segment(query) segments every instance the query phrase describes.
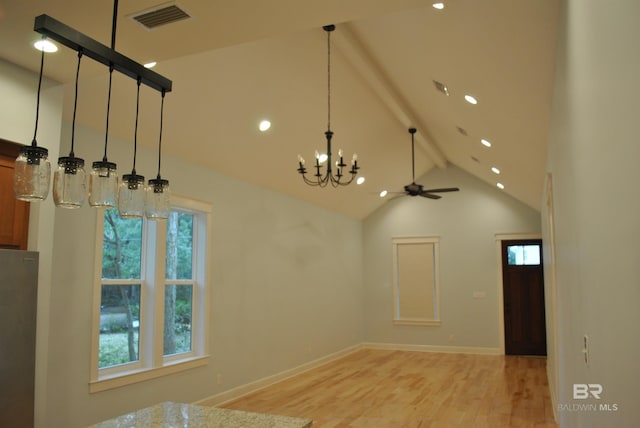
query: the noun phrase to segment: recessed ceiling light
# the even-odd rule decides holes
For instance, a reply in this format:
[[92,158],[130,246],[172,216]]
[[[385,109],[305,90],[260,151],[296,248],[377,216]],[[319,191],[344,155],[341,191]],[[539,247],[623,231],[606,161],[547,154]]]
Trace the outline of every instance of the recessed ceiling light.
[[491,169],[493,173],[498,174],[500,174],[501,170],[496,167],[492,167]]
[[498,188],[503,189],[506,187],[501,183],[499,181],[496,185]]
[[384,190],[380,192],[379,196],[382,198],[383,198],[388,194],[387,190]]
[[365,181],[365,177],[361,177],[363,176],[359,177],[358,177],[357,181],[355,182],[359,185],[363,184]]
[[271,122],[267,120],[262,120],[259,125],[259,130],[263,132],[268,130],[271,126]]
[[444,9],[444,3],[435,3],[431,6],[434,8],[440,10]]
[[157,64],[157,62],[156,61],[152,61],[147,63],[146,64],[145,62],[144,67],[150,69],[156,66]]
[[46,39],[42,39],[35,42],[34,43],[34,47],[39,50],[42,51],[49,53],[57,52],[58,48],[55,44]]
[[467,102],[471,104],[476,105],[478,102],[476,98],[470,95],[465,95],[464,97]]
[[481,143],[485,146],[487,147],[491,147],[492,145],[492,143],[485,139],[481,139]]

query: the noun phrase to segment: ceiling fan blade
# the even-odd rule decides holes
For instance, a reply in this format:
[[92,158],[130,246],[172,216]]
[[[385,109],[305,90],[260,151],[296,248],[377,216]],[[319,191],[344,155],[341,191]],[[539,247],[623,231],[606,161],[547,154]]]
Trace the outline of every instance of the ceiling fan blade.
[[424,190],[424,192],[433,193],[452,192],[459,191],[459,188],[441,188],[437,189],[428,189]]
[[419,194],[420,196],[432,199],[436,199],[436,200],[441,198],[441,196],[429,193],[430,192],[424,191]]

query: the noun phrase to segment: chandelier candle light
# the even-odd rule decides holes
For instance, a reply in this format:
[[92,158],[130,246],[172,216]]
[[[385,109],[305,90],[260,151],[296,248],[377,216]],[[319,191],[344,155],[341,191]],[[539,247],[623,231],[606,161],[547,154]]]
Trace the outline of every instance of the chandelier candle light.
[[[330,35],[335,29],[335,25],[328,25],[323,27],[327,34],[328,58],[328,115],[327,130],[325,133],[327,144],[326,154],[321,155],[317,150],[315,153],[315,174],[313,179],[309,178],[305,175],[307,171],[304,158],[298,154],[298,162],[299,166],[297,170],[301,175],[306,184],[313,186],[326,187],[329,183],[334,187],[343,186],[351,183],[357,175],[359,167],[357,161],[357,155],[354,153],[351,163],[351,167],[347,172],[351,177],[342,181],[345,176],[345,172],[344,168],[348,165],[344,164],[342,148],[338,152],[338,159],[335,163],[336,170],[335,175],[332,170],[332,161],[331,142],[333,135],[330,127],[331,117],[330,110],[331,112],[331,88]],[[321,171],[325,159],[327,163],[324,175]]]
[[[115,51],[115,46],[118,0],[114,0],[111,41],[110,48],[47,15],[41,15],[35,18],[34,27],[35,31],[78,52],[78,63],[76,77],[76,88],[71,139],[71,150],[68,157],[59,157],[57,170],[54,177],[54,201],[57,206],[68,208],[78,208],[84,203],[86,188],[84,160],[76,157],[74,152],[75,122],[77,106],[79,69],[81,57],[85,55],[109,67],[109,84],[107,104],[107,113],[104,155],[101,161],[93,162],[89,180],[89,204],[94,207],[114,207],[116,203],[116,195],[119,191],[119,211],[123,217],[141,217],[146,213],[150,219],[168,218],[169,206],[169,197],[168,180],[161,179],[159,157],[157,180],[149,180],[154,197],[145,197],[146,187],[143,176],[136,174],[135,168],[137,141],[138,112],[140,85],[144,84],[162,93],[162,103],[164,103],[164,94],[172,90],[172,81]],[[107,152],[112,75],[115,70],[137,81],[136,120],[136,129],[134,139],[133,173],[123,176],[123,182],[118,191],[118,176],[115,163],[107,161]],[[15,163],[14,176],[14,191],[17,199],[33,202],[45,200],[49,191],[51,168],[48,158],[48,150],[37,145],[36,139],[38,128],[40,97],[44,64],[44,51],[42,49],[37,97],[34,137],[30,146],[23,146]],[[162,116],[159,132],[162,136]],[[145,202],[150,204],[147,210]]]

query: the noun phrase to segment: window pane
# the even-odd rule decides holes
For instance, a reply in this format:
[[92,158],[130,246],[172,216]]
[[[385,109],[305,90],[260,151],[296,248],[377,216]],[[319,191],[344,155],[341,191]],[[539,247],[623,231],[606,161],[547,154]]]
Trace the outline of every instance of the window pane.
[[193,240],[193,215],[188,213],[172,211],[170,215],[167,224],[166,270],[166,279],[192,279],[192,262]]
[[193,289],[192,285],[167,285],[165,288],[165,300],[164,343],[163,347],[165,356],[179,353],[190,352],[192,339],[191,333],[192,313],[192,293]]
[[116,208],[105,210],[104,219],[103,253],[102,270],[102,278],[109,279],[141,279],[142,230],[142,219],[123,219],[119,216]]
[[101,293],[100,327],[99,344],[99,368],[107,367],[130,362],[138,361],[140,314],[140,284],[136,285],[103,285]]
[[540,245],[526,245],[523,250],[524,256],[524,265],[540,265]]
[[507,247],[508,259],[508,265],[540,265],[540,245],[515,245]]

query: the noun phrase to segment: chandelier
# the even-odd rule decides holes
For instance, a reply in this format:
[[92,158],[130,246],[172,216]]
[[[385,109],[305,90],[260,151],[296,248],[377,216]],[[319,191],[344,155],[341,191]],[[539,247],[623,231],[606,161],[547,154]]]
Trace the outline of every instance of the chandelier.
[[[338,158],[335,162],[335,174],[332,169],[332,160],[331,141],[334,133],[331,130],[331,53],[330,35],[335,29],[335,25],[328,25],[323,27],[327,34],[327,38],[328,66],[327,65],[328,111],[327,130],[325,134],[327,145],[326,151],[323,155],[316,150],[315,155],[315,163],[312,168],[316,170],[312,179],[306,176],[307,171],[304,158],[298,154],[298,171],[306,184],[313,186],[326,187],[329,183],[334,187],[349,185],[357,175],[359,167],[357,161],[357,154],[354,154],[351,161],[350,169],[346,170],[347,164],[344,164],[342,148],[338,152]],[[322,165],[326,162],[326,166]]]
[[[54,175],[54,202],[59,208],[80,208],[87,197],[86,174],[84,168],[84,160],[75,156],[74,145],[80,64],[82,56],[87,56],[109,68],[109,79],[104,154],[102,160],[93,162],[89,178],[88,200],[90,206],[111,208],[117,205],[123,217],[141,217],[145,215],[150,219],[166,219],[169,214],[170,204],[169,181],[161,178],[160,171],[162,120],[165,93],[171,91],[173,82],[116,51],[115,46],[118,0],[114,0],[111,41],[110,48],[47,15],[41,15],[35,18],[34,30],[46,38],[54,40],[78,52],[78,60],[75,83],[75,94],[71,138],[71,150],[68,156],[58,158],[58,167]],[[137,81],[137,87],[133,166],[132,173],[123,176],[123,182],[118,186],[117,165],[107,159],[109,117],[112,75],[115,70]],[[49,193],[51,170],[47,149],[37,145],[37,136],[41,88],[44,65],[44,50],[42,50],[37,95],[34,137],[30,146],[23,146],[15,163],[14,176],[14,191],[17,199],[32,202],[44,201]],[[135,173],[139,100],[139,92],[141,83],[161,93],[160,132],[158,147],[158,177],[144,184],[144,177]]]

